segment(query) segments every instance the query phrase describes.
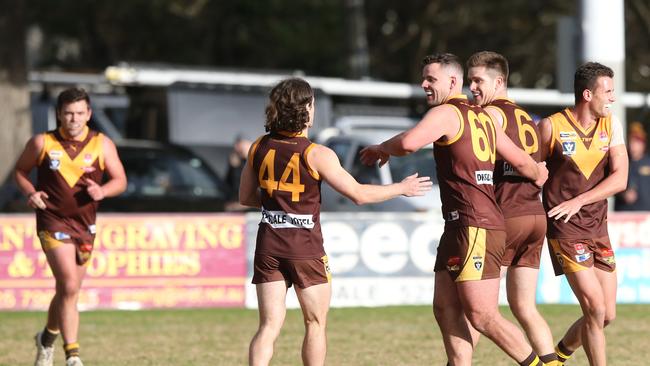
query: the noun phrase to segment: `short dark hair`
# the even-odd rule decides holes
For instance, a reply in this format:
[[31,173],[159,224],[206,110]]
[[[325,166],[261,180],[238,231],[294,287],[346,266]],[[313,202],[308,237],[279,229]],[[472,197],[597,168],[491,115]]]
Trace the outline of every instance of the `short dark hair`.
[[607,77],[614,78],[614,73],[612,69],[606,66],[596,62],[588,62],[577,68],[574,77],[574,98],[576,104],[582,100],[582,94],[585,89],[593,90],[598,78],[601,77]]
[[462,76],[463,72],[463,68],[461,64],[460,60],[456,55],[449,53],[439,53],[425,56],[422,61],[422,67],[426,66],[430,64],[438,63],[444,66],[451,67],[459,71]]
[[57,99],[56,110],[60,111],[65,105],[83,100],[90,106],[90,98],[87,92],[82,88],[70,88],[63,91],[59,94]]
[[266,115],[265,130],[273,132],[281,131],[294,132],[299,132],[303,130],[309,121],[309,113],[307,109],[307,105],[312,103],[314,93],[310,85],[305,80],[298,78],[290,78],[280,81],[271,91],[269,97],[269,102],[265,111]]
[[468,69],[474,67],[478,67],[482,66],[488,69],[494,70],[500,74],[504,77],[504,82],[507,84],[509,73],[508,61],[504,56],[498,53],[490,51],[479,51],[481,52],[474,53],[467,61],[466,65]]

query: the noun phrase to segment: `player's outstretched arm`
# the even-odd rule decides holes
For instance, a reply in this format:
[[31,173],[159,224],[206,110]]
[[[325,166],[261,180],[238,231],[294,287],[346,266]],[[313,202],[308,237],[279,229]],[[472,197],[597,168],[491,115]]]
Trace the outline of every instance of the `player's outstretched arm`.
[[332,150],[322,145],[316,145],[308,154],[307,159],[310,166],[329,184],[337,191],[354,202],[359,205],[379,202],[394,198],[401,195],[410,196],[420,196],[433,187],[429,177],[418,177],[416,173],[406,178],[401,182],[388,185],[374,185],[360,184],[341,166],[338,158]]
[[27,198],[29,207],[43,209],[47,208],[46,207],[45,201],[48,197],[47,193],[42,191],[37,191],[29,178],[29,175],[32,169],[37,165],[44,146],[44,134],[38,134],[30,139],[27,143],[23,151],[19,157],[15,165],[14,176],[15,181],[18,187]]
[[360,152],[360,158],[362,163],[369,166],[373,165],[378,162],[380,166],[386,163],[390,156],[403,156],[416,151],[423,147],[436,141],[443,136],[453,137],[458,131],[460,127],[460,123],[458,117],[454,108],[448,105],[441,105],[429,110],[422,120],[412,128],[393,137],[377,145],[372,145],[365,148]]

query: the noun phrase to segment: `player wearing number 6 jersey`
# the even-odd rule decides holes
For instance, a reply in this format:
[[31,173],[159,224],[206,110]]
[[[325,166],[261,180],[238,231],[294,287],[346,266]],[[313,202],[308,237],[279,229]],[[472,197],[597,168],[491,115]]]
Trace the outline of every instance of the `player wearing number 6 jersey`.
[[434,314],[441,329],[449,362],[453,365],[471,365],[471,353],[457,351],[473,345],[466,318],[476,330],[492,340],[511,357],[522,365],[537,365],[541,362],[516,326],[501,316],[498,309],[499,272],[505,245],[505,237],[503,217],[495,198],[492,177],[497,152],[510,162],[521,174],[542,185],[546,178],[546,170],[506,138],[502,130],[495,128],[492,120],[482,107],[470,104],[462,93],[463,71],[457,57],[448,53],[425,57],[423,61],[422,86],[432,107],[416,126],[378,145],[369,146],[361,152],[361,159],[364,164],[385,163],[391,155],[401,156],[415,151],[433,142],[444,217],[446,222],[444,232],[440,240],[435,266]]
[[326,320],[331,293],[330,274],[324,249],[320,226],[321,181],[325,181],[342,194],[358,204],[384,201],[401,195],[418,196],[431,188],[430,177],[418,177],[416,173],[395,184],[381,186],[360,184],[342,168],[337,156],[331,149],[311,142],[306,135],[313,122],[315,104],[313,91],[306,81],[295,78],[282,81],[272,89],[266,112],[266,133],[252,145],[242,175],[240,190],[240,204],[262,208],[262,217],[257,234],[253,281],[256,286],[259,309],[259,327],[250,344],[249,365],[268,365],[273,355],[273,345],[279,334],[285,315],[285,299],[288,288],[293,284],[303,312],[305,333],[302,349],[302,360],[305,365],[324,365],[326,352]]
[[[506,249],[501,265],[507,269],[506,286],[508,303],[513,313],[523,328],[534,349],[540,356],[543,363],[552,365],[556,360],[550,328],[536,308],[536,287],[540,261],[540,256],[546,232],[546,219],[540,196],[541,189],[530,180],[521,176],[508,162],[497,156],[494,177],[496,200],[504,214],[506,231]],[[467,61],[468,75],[471,91],[477,104],[481,105],[514,144],[527,153],[536,161],[540,161],[539,131],[528,113],[507,97],[508,63],[505,57],[495,52],[484,51],[473,54]]]

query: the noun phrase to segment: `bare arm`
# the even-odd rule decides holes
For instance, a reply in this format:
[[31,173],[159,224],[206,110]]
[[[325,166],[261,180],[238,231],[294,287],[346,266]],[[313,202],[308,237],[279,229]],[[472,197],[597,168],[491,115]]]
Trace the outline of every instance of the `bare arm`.
[[239,190],[239,201],[241,205],[252,207],[261,208],[261,199],[258,179],[253,169],[251,159],[247,159],[241,175]]
[[45,209],[46,207],[44,200],[48,198],[47,194],[42,191],[37,191],[29,178],[30,171],[37,166],[39,157],[44,147],[44,135],[40,134],[31,138],[27,143],[23,151],[16,162],[14,173],[14,178],[18,187],[23,194],[28,197],[28,205],[33,208]]
[[103,138],[103,149],[105,170],[109,178],[107,182],[100,186],[97,183],[90,179],[86,179],[88,193],[96,202],[107,197],[111,197],[116,196],[125,191],[127,184],[127,180],[124,168],[119,156],[115,145],[112,140],[105,136]]
[[551,122],[549,118],[545,118],[540,121],[538,125],[540,134],[540,144],[541,160],[544,161],[547,159],[550,153],[550,147],[552,136],[552,129]]
[[313,169],[318,172],[321,177],[337,191],[354,202],[358,205],[379,202],[394,198],[401,195],[410,196],[421,196],[426,191],[430,190],[432,185],[429,177],[417,177],[417,173],[406,178],[402,182],[386,185],[368,185],[359,183],[341,166],[338,158],[334,152],[330,149],[321,145],[316,145],[309,153],[307,157],[308,162]]
[[416,126],[389,139],[378,145],[372,145],[365,148],[361,151],[360,156],[362,163],[366,165],[374,165],[378,160],[381,167],[388,160],[390,156],[401,156],[409,154],[418,150],[423,147],[436,141],[443,136],[452,138],[457,134],[460,127],[460,121],[455,109],[449,105],[441,105],[428,111],[424,117]]
[[501,128],[495,128],[496,134],[497,144],[496,148],[498,153],[506,160],[522,175],[530,179],[540,186],[546,181],[548,174],[544,163],[538,163],[521,149],[513,143]]
[[628,170],[629,162],[625,145],[610,146],[609,164],[610,174],[602,181],[590,190],[583,193],[552,208],[548,212],[548,216],[553,217],[557,220],[566,215],[564,222],[568,222],[570,218],[580,210],[582,206],[603,200],[625,189],[627,184]]

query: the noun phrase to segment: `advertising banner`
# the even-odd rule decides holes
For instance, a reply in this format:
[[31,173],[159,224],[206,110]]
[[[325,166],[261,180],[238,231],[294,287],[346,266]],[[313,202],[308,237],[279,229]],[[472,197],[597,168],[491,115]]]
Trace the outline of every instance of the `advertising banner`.
[[[167,215],[163,214],[133,215],[101,214],[98,218],[94,251],[88,266],[79,301],[80,309],[112,308],[125,309],[172,307],[239,307],[244,305],[244,284],[246,272],[244,233],[244,219],[242,215],[204,214]],[[0,310],[47,309],[54,292],[54,279],[35,231],[34,215],[0,215]]]

